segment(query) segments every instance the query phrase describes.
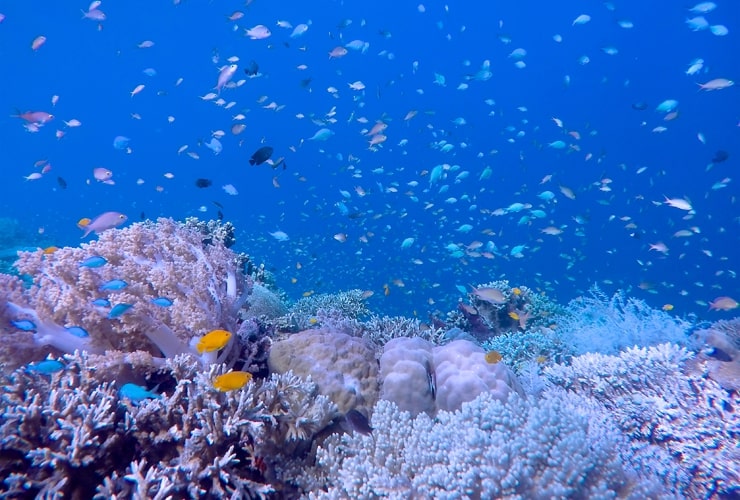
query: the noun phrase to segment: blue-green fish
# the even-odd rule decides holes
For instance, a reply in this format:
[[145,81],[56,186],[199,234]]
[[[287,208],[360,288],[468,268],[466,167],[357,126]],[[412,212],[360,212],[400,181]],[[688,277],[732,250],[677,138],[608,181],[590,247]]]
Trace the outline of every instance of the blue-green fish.
[[91,256],[82,261],[79,265],[81,267],[95,268],[104,266],[108,261],[104,257],[98,256]]
[[92,303],[94,306],[101,307],[110,307],[110,301],[107,299],[103,298],[99,298],[94,300],[93,299]]
[[36,325],[32,321],[28,320],[12,320],[11,323],[14,327],[24,331],[36,331]]
[[108,290],[120,290],[126,287],[129,284],[125,281],[120,279],[113,279],[101,285],[100,288],[101,291]]
[[173,301],[170,299],[166,297],[161,296],[151,299],[151,302],[156,305],[162,307],[168,307],[173,305]]
[[69,326],[65,328],[67,329],[66,330],[73,335],[80,338],[84,338],[89,337],[89,333],[83,328],[80,326]]
[[132,383],[125,383],[119,390],[119,397],[129,399],[135,403],[148,399],[154,399],[159,398],[162,396],[155,392],[147,390],[146,388]]
[[131,308],[132,304],[123,303],[119,303],[114,306],[110,311],[108,315],[108,319],[113,319],[119,317]]
[[65,365],[59,361],[50,359],[49,359],[38,362],[30,363],[26,366],[28,370],[43,374],[48,375],[58,372],[64,369]]

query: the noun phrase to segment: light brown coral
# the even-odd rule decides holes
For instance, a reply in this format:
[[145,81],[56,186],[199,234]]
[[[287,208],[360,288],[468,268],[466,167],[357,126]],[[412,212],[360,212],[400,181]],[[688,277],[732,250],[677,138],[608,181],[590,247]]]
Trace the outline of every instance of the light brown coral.
[[267,362],[271,372],[284,373],[291,371],[298,376],[305,377],[309,376],[318,386],[320,393],[329,396],[343,414],[355,408],[367,416],[378,397],[378,368],[372,343],[364,339],[324,329],[301,331],[273,344]]

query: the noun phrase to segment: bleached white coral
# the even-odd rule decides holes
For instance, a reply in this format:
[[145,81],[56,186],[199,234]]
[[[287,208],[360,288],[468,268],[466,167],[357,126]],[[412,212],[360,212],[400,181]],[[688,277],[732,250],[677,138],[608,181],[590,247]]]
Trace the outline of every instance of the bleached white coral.
[[653,309],[641,300],[629,297],[619,291],[610,299],[597,289],[593,287],[590,297],[581,297],[570,302],[565,313],[553,318],[557,325],[556,334],[569,350],[577,355],[589,352],[596,352],[604,354],[615,354],[628,347],[637,346],[642,347],[668,342],[684,345],[688,342],[687,333],[689,325],[685,322],[662,311]]
[[570,365],[556,365],[546,368],[544,372],[549,383],[599,402],[608,409],[621,429],[632,439],[635,446],[640,443],[655,444],[665,448],[676,460],[684,476],[688,477],[687,493],[694,498],[708,498],[715,494],[737,494],[740,490],[740,448],[736,447],[740,436],[740,396],[724,390],[715,381],[699,376],[690,376],[685,373],[685,365],[692,355],[684,348],[669,343],[647,348],[631,348],[617,356],[587,354],[574,358]]
[[582,498],[652,498],[669,497],[671,493],[660,481],[655,471],[645,469],[638,473],[632,471],[624,455],[629,448],[627,440],[601,406],[577,396],[552,389],[540,401],[530,402],[513,393],[505,403],[485,393],[455,412],[442,411],[433,419],[423,413],[414,418],[407,412],[400,411],[392,402],[381,400],[376,405],[372,420],[373,436],[355,435],[331,436],[317,452],[317,475],[326,482],[325,488],[308,493],[310,499],[377,498],[405,499],[411,498],[460,499],[499,498],[563,498],[576,496]]

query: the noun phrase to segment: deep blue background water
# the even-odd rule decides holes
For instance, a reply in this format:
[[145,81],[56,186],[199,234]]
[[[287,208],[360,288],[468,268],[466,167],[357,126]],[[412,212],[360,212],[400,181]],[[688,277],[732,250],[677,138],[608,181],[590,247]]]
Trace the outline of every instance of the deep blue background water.
[[[125,212],[133,222],[143,217],[216,217],[218,208],[238,227],[238,246],[274,271],[278,285],[296,299],[306,292],[330,292],[356,287],[375,291],[369,306],[385,314],[408,314],[451,309],[461,295],[455,286],[505,279],[545,291],[564,303],[596,283],[608,292],[622,288],[656,306],[675,304],[675,312],[716,319],[733,313],[707,313],[705,303],[725,294],[740,300],[737,273],[740,255],[737,169],[740,101],[738,86],[714,92],[699,92],[697,83],[717,78],[740,79],[737,35],[740,5],[724,0],[705,18],[730,29],[727,37],[691,31],[685,23],[691,4],[665,2],[659,7],[635,1],[608,4],[576,2],[461,2],[424,2],[425,13],[409,2],[257,1],[252,3],[216,1],[154,1],[104,2],[100,7],[108,17],[102,24],[80,17],[86,3],[0,1],[0,111],[0,215],[19,219],[33,244],[76,245],[80,242],[77,220],[111,210]],[[221,67],[229,56],[239,56],[237,80],[248,62],[255,59],[264,75],[220,94],[237,105],[227,110],[198,98],[213,90]],[[247,165],[249,156],[265,142],[287,161],[286,171]],[[451,257],[446,245],[477,242],[495,242],[497,257]],[[519,225],[523,212],[494,217],[489,213],[518,201],[547,211],[546,218]],[[49,111],[56,117],[36,134],[25,131],[22,120],[8,116],[20,111]],[[304,141],[321,128],[308,117],[323,117],[334,109],[337,122],[326,126],[336,134],[325,142]],[[374,152],[361,132],[383,118],[388,140]],[[330,60],[328,51],[356,39],[370,43],[368,51]],[[424,172],[444,163],[460,167],[432,188]],[[679,100],[679,118],[666,122],[655,107],[667,98]],[[200,144],[216,130],[224,130],[223,152],[217,156]],[[665,196],[690,199],[696,215],[658,204]],[[264,41],[244,38],[243,30],[258,24],[269,26],[273,35]],[[304,36],[293,40],[277,21],[312,24]],[[92,168],[102,166],[114,171],[114,187],[92,181]],[[48,159],[53,169],[38,180],[25,181],[39,159]],[[465,80],[489,59],[493,76],[487,81]],[[247,129],[236,137],[229,131],[236,113],[245,113]],[[114,136],[131,137],[131,155],[112,147]],[[684,72],[695,57],[706,60],[702,73],[689,77]],[[352,194],[346,205],[356,218],[341,215],[335,204],[344,199],[340,189]],[[526,68],[517,69],[508,54],[524,47]],[[578,146],[581,151],[557,150],[546,146],[557,139]],[[706,170],[717,149],[729,152],[729,159]],[[536,195],[546,189],[556,193],[557,203],[544,204]],[[702,231],[688,238],[671,237],[677,230],[693,227]],[[543,234],[541,228],[567,225],[559,238]],[[446,154],[431,146],[444,138],[456,147]],[[213,187],[198,190],[193,181],[201,176],[213,180]],[[648,249],[657,241],[670,247],[667,256]],[[200,155],[199,161],[177,152],[183,144]],[[48,41],[34,53],[30,42],[40,34]],[[511,247],[526,244],[522,259],[509,256]],[[285,231],[291,239],[280,243],[268,233]],[[576,191],[572,201],[559,192],[560,184]],[[571,25],[579,14],[591,15],[591,23]],[[232,183],[240,194],[230,197],[220,187]],[[347,88],[358,79],[367,86],[363,93]],[[62,120],[80,119],[80,128],[67,129]],[[233,23],[225,18],[237,9],[245,17]],[[732,179],[724,189],[712,190],[712,185],[728,177]],[[278,112],[261,107],[273,101],[286,107]],[[603,178],[612,179],[609,193],[598,189]],[[434,73],[446,76],[446,87],[434,84]],[[486,165],[494,171],[490,179],[478,180]],[[400,249],[406,237],[416,238],[410,249]],[[464,223],[474,226],[468,234],[455,231]],[[156,42],[152,48],[136,48],[144,39]],[[632,30],[618,26],[620,19],[632,20]],[[147,85],[139,95],[129,95],[137,84]],[[453,180],[460,171],[470,172],[459,184]],[[617,47],[617,55],[606,55],[602,47]],[[345,244],[333,239],[338,232],[348,235]],[[637,102],[647,102],[646,111],[632,109]],[[156,77],[143,75],[144,68],[155,68]],[[460,127],[451,122],[460,116],[468,123]],[[403,121],[410,110],[419,111],[412,120]],[[580,141],[565,134],[577,130]],[[299,82],[311,77],[308,90]],[[553,181],[538,184],[549,173]],[[336,86],[338,98],[326,91]],[[356,185],[368,193],[358,197]],[[638,230],[624,229],[632,221]]]

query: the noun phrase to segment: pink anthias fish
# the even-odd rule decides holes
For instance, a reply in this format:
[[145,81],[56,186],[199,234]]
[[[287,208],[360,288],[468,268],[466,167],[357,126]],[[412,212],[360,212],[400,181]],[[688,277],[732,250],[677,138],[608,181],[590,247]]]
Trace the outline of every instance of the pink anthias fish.
[[728,79],[722,78],[718,78],[709,81],[703,84],[697,83],[701,90],[707,91],[720,90],[728,88],[734,85],[734,81]]
[[220,93],[220,91],[232,78],[237,70],[238,66],[236,64],[232,64],[228,66],[225,66],[221,69],[215,89]]
[[17,114],[10,116],[20,118],[31,124],[42,125],[51,121],[55,116],[47,112],[39,111],[29,111],[22,113],[18,112]]
[[93,169],[93,175],[96,180],[102,183],[112,185],[116,183],[112,180],[113,172],[107,168],[101,167],[97,167]]
[[731,297],[723,296],[721,297],[717,297],[714,301],[709,303],[709,310],[727,311],[732,310],[738,308],[740,304]]
[[255,40],[259,40],[267,38],[271,36],[271,31],[266,26],[262,25],[257,25],[252,28],[245,30],[245,35],[249,37],[250,39]]
[[84,233],[81,238],[84,238],[92,232],[99,234],[108,229],[117,227],[125,223],[127,219],[127,216],[121,213],[112,211],[103,213],[93,219],[86,225],[82,227]]

